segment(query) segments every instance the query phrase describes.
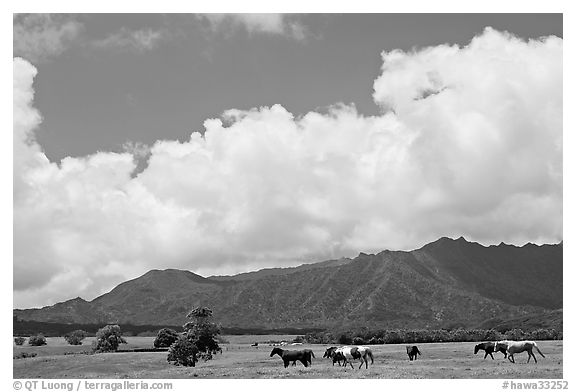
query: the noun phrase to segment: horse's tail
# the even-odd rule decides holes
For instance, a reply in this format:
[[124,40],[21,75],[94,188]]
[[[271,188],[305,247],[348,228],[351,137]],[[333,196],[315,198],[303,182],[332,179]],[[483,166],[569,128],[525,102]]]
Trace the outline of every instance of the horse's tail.
[[536,343],[534,341],[534,347],[540,355],[544,358],[545,358],[544,354],[540,351]]
[[369,348],[367,349],[366,350],[366,354],[370,357],[371,361],[371,364],[375,363],[374,362],[374,360],[372,352]]

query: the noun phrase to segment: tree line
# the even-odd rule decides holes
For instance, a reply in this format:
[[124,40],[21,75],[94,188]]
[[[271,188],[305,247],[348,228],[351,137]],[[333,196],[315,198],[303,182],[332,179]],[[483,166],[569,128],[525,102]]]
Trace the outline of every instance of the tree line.
[[469,329],[459,328],[450,330],[446,329],[429,330],[425,329],[412,330],[404,329],[380,330],[370,330],[366,328],[356,330],[318,332],[308,333],[298,339],[311,344],[339,344],[344,345],[353,344],[358,345],[367,344],[371,345],[380,344],[425,343],[452,342],[485,341],[510,340],[563,340],[563,333],[552,328],[541,328],[528,331],[517,328],[502,332],[495,329]]

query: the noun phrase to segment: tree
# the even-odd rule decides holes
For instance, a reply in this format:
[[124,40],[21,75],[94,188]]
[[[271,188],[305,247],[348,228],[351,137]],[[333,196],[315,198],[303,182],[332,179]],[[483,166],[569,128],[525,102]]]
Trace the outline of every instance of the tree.
[[121,328],[117,325],[106,325],[106,326],[98,330],[96,335],[96,339],[93,344],[93,352],[108,352],[117,351],[119,344],[125,344],[127,343],[121,335]]
[[178,336],[177,340],[170,346],[167,361],[177,366],[190,366],[194,367],[197,361],[197,357],[198,349],[186,336]]
[[192,319],[183,326],[184,332],[170,347],[167,361],[176,365],[189,366],[195,366],[199,354],[205,360],[211,359],[213,354],[221,350],[216,339],[220,332],[220,326],[212,321],[212,310],[205,307],[197,307],[190,312],[186,318]]
[[158,348],[163,347],[169,347],[178,340],[179,334],[175,330],[168,328],[164,328],[159,331],[155,340],[154,341],[154,347]]
[[37,346],[46,345],[47,343],[46,338],[41,334],[33,336],[31,336],[29,337],[28,344],[32,346]]
[[80,345],[82,344],[82,340],[87,336],[87,332],[86,332],[82,330],[76,330],[69,333],[64,336],[65,340],[71,345]]
[[212,321],[212,310],[205,307],[198,307],[194,309],[186,317],[192,319],[192,321],[186,323],[183,327],[185,331],[185,335],[197,348],[202,358],[206,360],[211,359],[213,354],[221,350],[215,337],[220,334],[221,327]]
[[19,346],[23,345],[24,341],[25,343],[26,338],[22,337],[15,337],[14,340],[15,344]]

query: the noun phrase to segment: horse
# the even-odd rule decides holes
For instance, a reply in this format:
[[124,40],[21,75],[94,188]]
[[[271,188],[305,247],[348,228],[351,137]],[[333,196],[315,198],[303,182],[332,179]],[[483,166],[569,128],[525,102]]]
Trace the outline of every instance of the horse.
[[345,346],[336,349],[333,354],[333,363],[337,360],[344,360],[344,368],[348,362],[353,369],[352,360],[357,359],[361,361],[359,368],[359,370],[364,363],[367,370],[368,366],[368,356],[371,360],[372,365],[374,361],[372,352],[370,348],[365,346],[355,346],[351,347]]
[[313,354],[311,350],[296,350],[298,351],[290,350],[286,350],[276,347],[271,351],[270,357],[272,357],[276,354],[280,356],[284,363],[284,367],[287,368],[291,362],[300,361],[306,368],[311,362],[311,358]]
[[515,363],[514,354],[519,353],[526,351],[528,352],[528,359],[527,364],[532,356],[534,360],[537,364],[537,360],[532,350],[535,348],[540,355],[545,358],[544,354],[540,351],[535,341],[498,341],[496,344],[496,349],[505,348],[508,354],[508,358],[510,362]]
[[[311,356],[308,359],[308,360],[310,367],[312,363],[311,358],[315,358],[315,356],[312,350],[310,349],[303,349],[305,350],[300,350],[309,354]],[[296,366],[296,361],[295,359],[292,363],[292,366]]]
[[494,361],[494,359],[492,353],[497,352],[501,352],[504,354],[504,358],[507,358],[507,353],[505,348],[500,346],[497,350],[496,347],[496,342],[482,342],[484,343],[477,344],[474,349],[474,354],[477,354],[479,350],[483,350],[485,351],[484,360],[489,354]]
[[332,358],[333,360],[333,367],[335,363],[338,362],[339,366],[341,366],[341,362],[340,364],[341,359],[335,359],[334,354],[338,347],[334,346],[327,348],[324,354],[323,358]]
[[251,346],[256,348],[257,350],[259,345],[258,342],[254,342],[256,343],[251,344]]
[[406,348],[407,353],[410,361],[415,360],[417,360],[417,355],[422,355],[417,346],[414,345],[414,346],[407,345]]

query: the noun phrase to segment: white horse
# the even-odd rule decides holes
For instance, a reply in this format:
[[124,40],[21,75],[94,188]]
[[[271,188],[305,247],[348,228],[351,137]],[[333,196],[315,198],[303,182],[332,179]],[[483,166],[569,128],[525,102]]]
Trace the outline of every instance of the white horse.
[[333,360],[344,360],[344,368],[348,362],[353,369],[354,369],[352,361],[358,359],[360,360],[359,370],[361,367],[364,363],[367,370],[368,366],[368,362],[367,358],[370,357],[372,365],[374,361],[372,352],[370,348],[365,346],[343,346],[335,349],[333,356]]
[[544,358],[545,358],[544,354],[540,351],[535,341],[509,341],[505,340],[496,342],[495,347],[495,351],[502,347],[505,349],[508,354],[508,359],[513,363],[515,363],[514,356],[515,353],[520,353],[526,351],[528,354],[528,360],[527,362],[528,364],[532,356],[537,364],[537,360],[533,352],[533,349],[536,349],[539,354]]

